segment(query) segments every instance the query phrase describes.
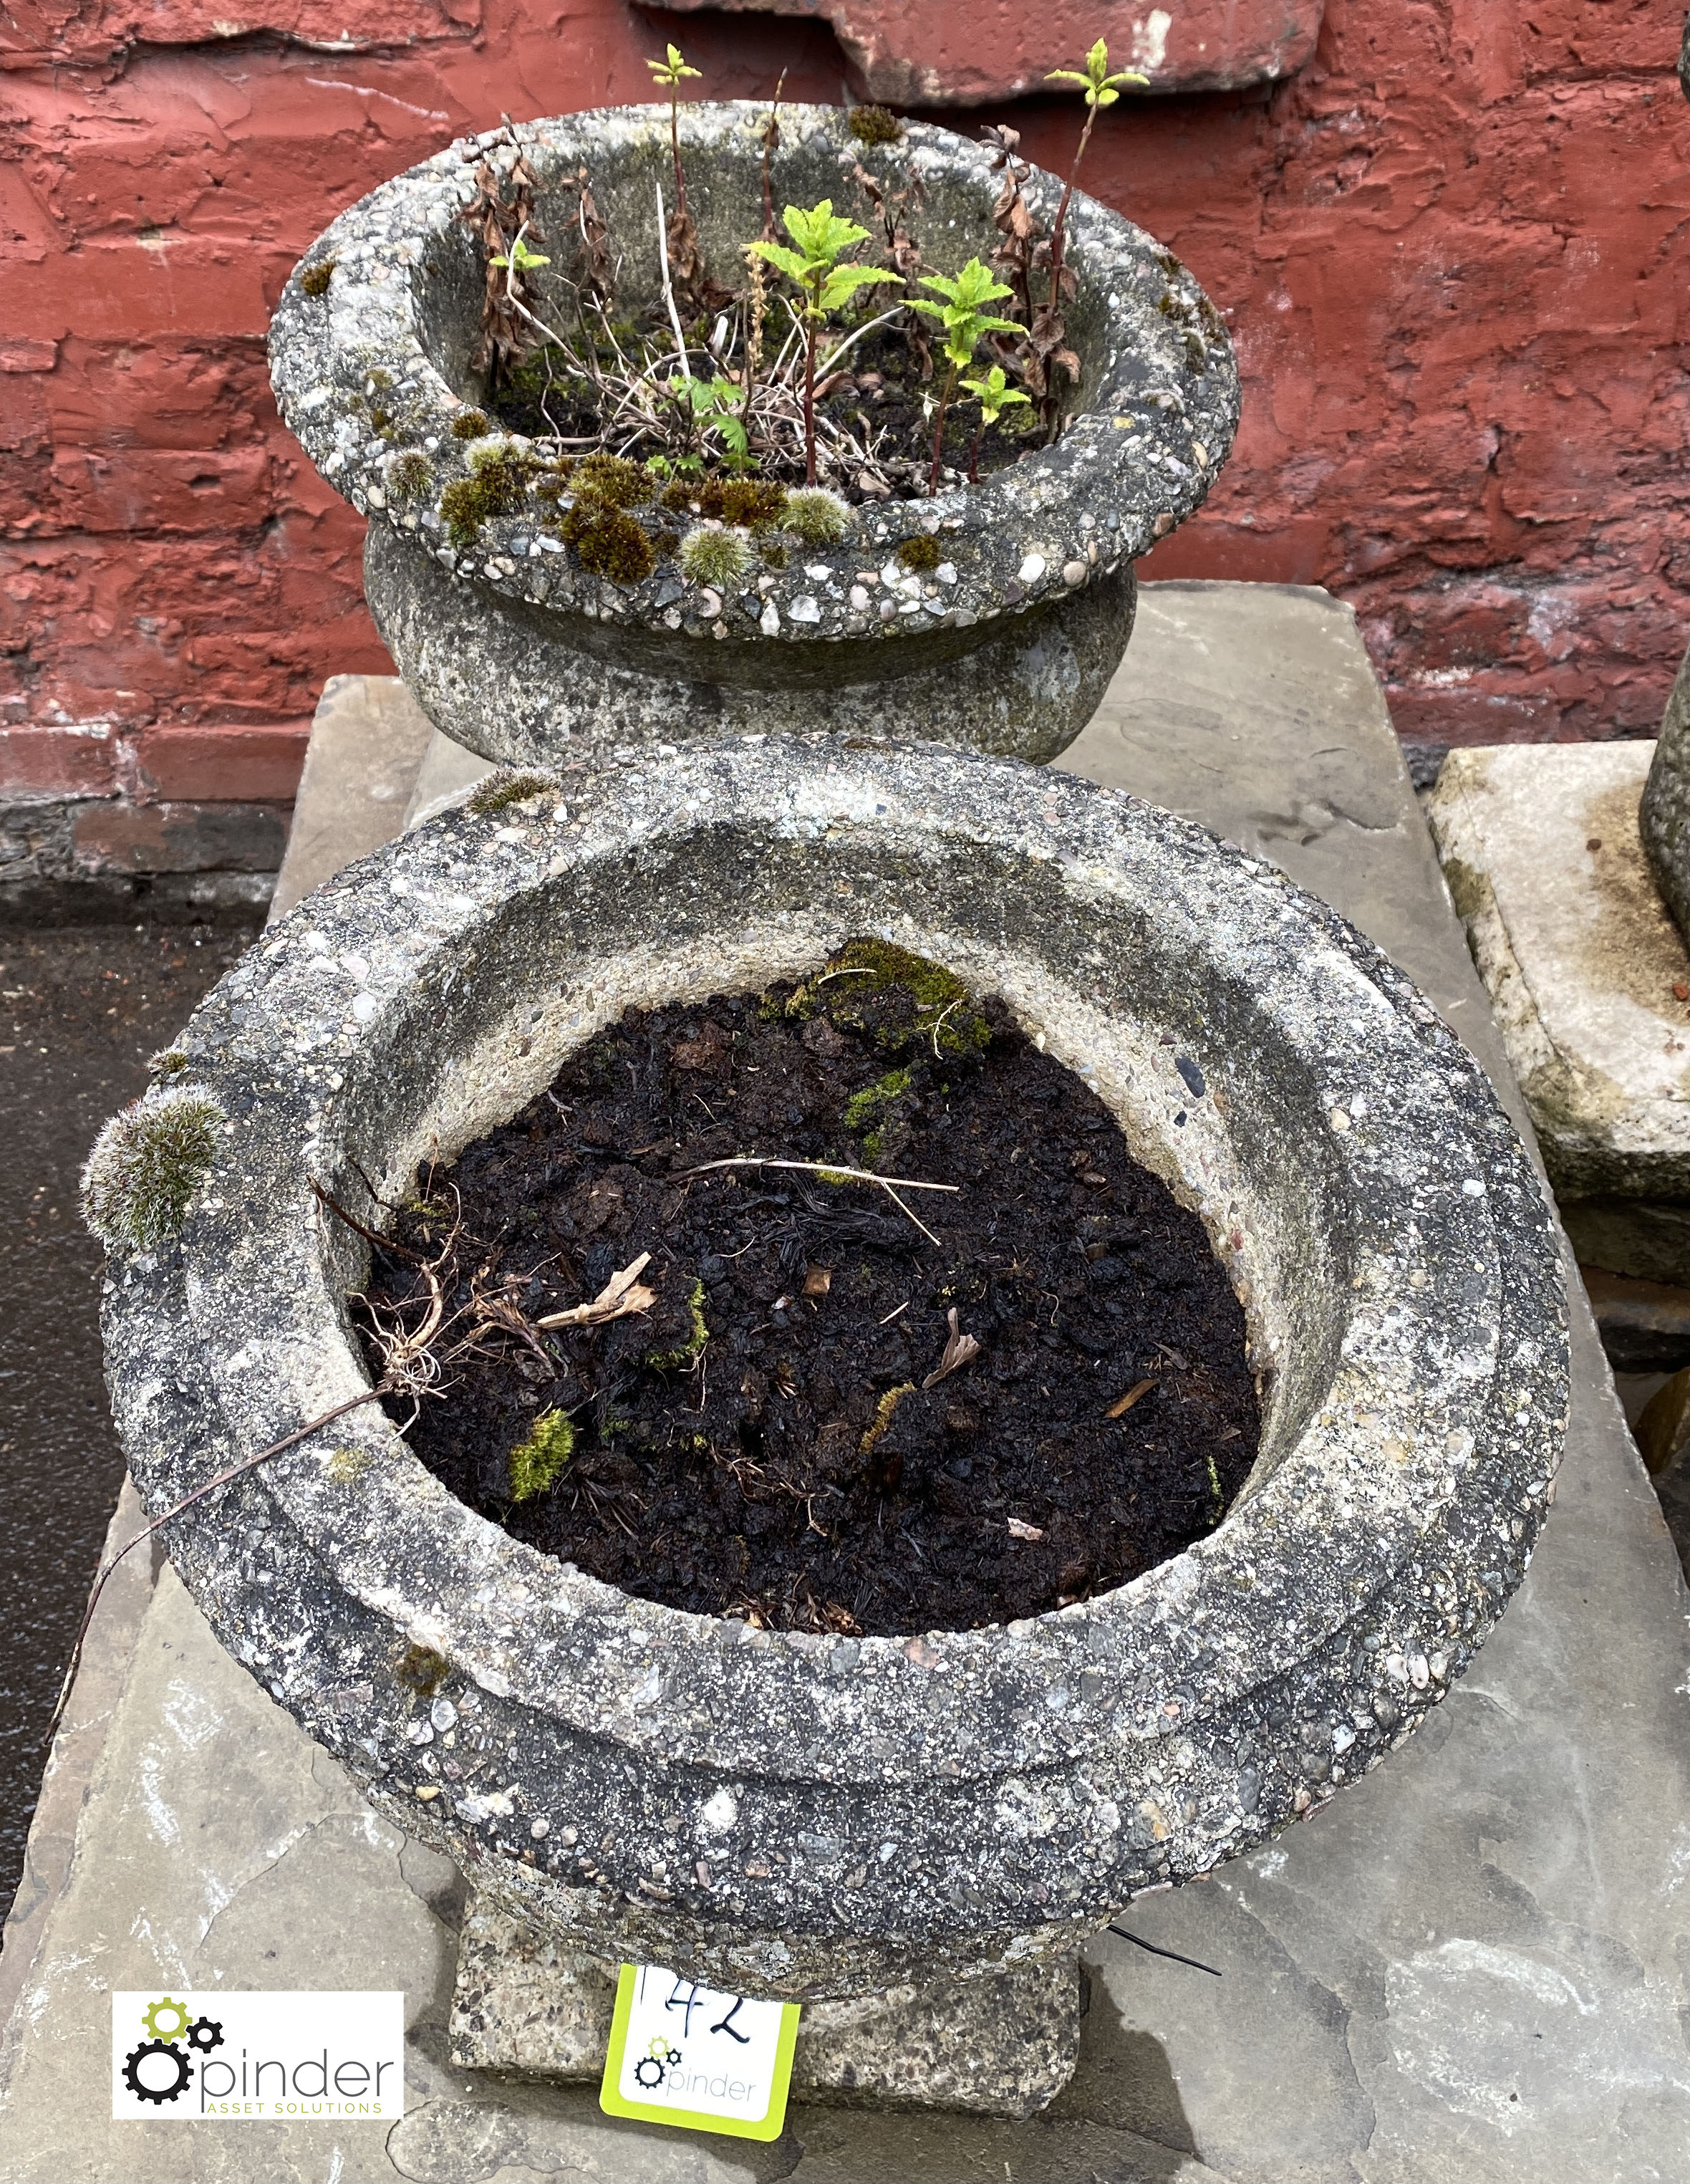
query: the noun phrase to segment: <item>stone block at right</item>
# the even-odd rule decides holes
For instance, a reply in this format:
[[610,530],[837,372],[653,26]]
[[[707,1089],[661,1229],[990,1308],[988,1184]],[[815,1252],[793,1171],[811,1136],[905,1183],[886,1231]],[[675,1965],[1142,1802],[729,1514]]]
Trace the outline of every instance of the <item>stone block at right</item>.
[[1657,1281],[1690,1284],[1690,954],[1657,889],[1637,832],[1640,800],[1656,746],[1650,742],[1486,747],[1451,752],[1428,803],[1428,816],[1448,883],[1526,1102],[1567,1231],[1581,1263]]

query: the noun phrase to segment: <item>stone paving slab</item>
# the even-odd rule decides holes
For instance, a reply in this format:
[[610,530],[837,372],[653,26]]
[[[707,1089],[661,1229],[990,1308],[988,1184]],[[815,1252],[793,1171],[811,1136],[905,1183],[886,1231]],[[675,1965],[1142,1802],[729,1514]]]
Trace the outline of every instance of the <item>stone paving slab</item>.
[[[1582,1294],[1573,1284],[1575,1412],[1557,1503],[1527,1581],[1470,1674],[1411,1744],[1306,1825],[1199,1885],[1139,1902],[1129,1922],[1144,1938],[1218,1967],[1220,1981],[1104,1936],[1091,1950],[1092,1995],[1075,2081],[1031,2124],[792,2108],[786,2137],[767,2149],[609,2120],[586,2091],[453,2069],[446,2027],[464,1888],[449,1865],[394,1834],[217,1646],[168,1570],[153,1591],[125,1670],[121,1629],[92,1654],[83,1682],[106,1684],[107,1729],[63,1758],[44,1815],[81,1808],[68,1879],[46,1882],[0,1960],[22,1989],[0,2055],[0,2184],[531,2184],[562,2176],[723,2184],[792,2176],[802,2184],[1690,2184],[1690,1750],[1686,1596],[1663,1520],[1621,1418]],[[1351,616],[1321,593],[1280,587],[1148,586],[1128,660],[1068,764],[1206,821],[1327,896],[1417,978],[1520,1110]],[[400,2125],[192,2126],[106,2121],[107,1989],[187,1980],[236,1986],[404,1986],[409,1998],[411,2109]]]
[[397,677],[336,676],[325,684],[315,712],[289,839],[270,911],[270,923],[286,914],[302,897],[346,865],[383,845],[397,833],[434,730]]
[[1620,1273],[1674,1283],[1690,1279],[1690,954],[1659,892],[1638,834],[1638,808],[1655,745],[1654,742],[1478,748],[1452,752],[1427,802],[1427,818],[1579,1258]]

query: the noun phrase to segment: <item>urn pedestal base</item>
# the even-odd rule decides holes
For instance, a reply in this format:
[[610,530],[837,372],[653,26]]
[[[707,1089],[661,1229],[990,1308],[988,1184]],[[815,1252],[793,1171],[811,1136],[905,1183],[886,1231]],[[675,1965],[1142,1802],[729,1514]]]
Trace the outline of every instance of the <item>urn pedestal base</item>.
[[[1070,1958],[978,1977],[903,1986],[876,1997],[809,2004],[800,2020],[791,2086],[794,2098],[837,2105],[936,2109],[1020,2120],[1042,2111],[1069,2081],[1078,2059],[1082,1975]],[[449,2030],[451,2059],[457,2065],[555,2079],[597,2081],[603,2070],[615,1997],[616,1966],[573,1951],[520,1926],[503,1911],[471,1897],[460,1940]]]

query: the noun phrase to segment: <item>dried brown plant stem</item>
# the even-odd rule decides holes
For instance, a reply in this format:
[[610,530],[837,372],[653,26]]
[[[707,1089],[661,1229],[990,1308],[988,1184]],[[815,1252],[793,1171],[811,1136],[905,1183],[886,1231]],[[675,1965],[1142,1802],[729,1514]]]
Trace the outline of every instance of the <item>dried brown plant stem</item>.
[[[670,323],[675,335],[677,355],[681,377],[690,381],[692,375],[687,359],[686,341],[678,313],[671,279],[666,236],[666,220],[661,188],[659,183],[656,188],[659,247],[664,295]],[[681,216],[686,216],[683,199]]]
[[783,70],[777,82],[771,105],[769,120],[762,136],[761,181],[764,208],[763,241],[775,240],[776,235],[772,187],[772,157],[781,142],[778,114],[787,71]]
[[868,1182],[885,1190],[918,1229],[937,1248],[944,1249],[941,1240],[927,1228],[898,1195],[894,1185],[901,1188],[957,1193],[961,1186],[901,1178],[887,1178],[871,1172],[829,1163],[742,1155],[711,1162],[678,1173],[672,1179],[679,1181],[712,1172],[740,1167],[765,1167],[814,1173],[825,1180],[841,1178]]
[[950,360],[937,406],[933,448],[927,486],[927,498],[935,497],[937,493],[942,460],[942,437],[948,409],[955,389],[959,367]]
[[650,1252],[641,1253],[628,1267],[614,1272],[597,1297],[587,1302],[548,1315],[533,1323],[542,1330],[569,1325],[586,1326],[599,1324],[625,1316],[647,1312],[656,1301],[656,1292],[639,1282],[638,1278],[650,1261]]
[[1076,179],[1099,109],[1094,104],[1087,106],[1087,115],[1053,225],[1051,251],[1051,283],[1048,300],[1051,309],[1059,308],[1065,241],[1065,220]]
[[745,251],[748,269],[748,307],[745,337],[745,393],[740,421],[749,437],[758,371],[762,360],[764,330],[766,306],[766,289],[762,270],[764,260],[748,245]]
[[683,166],[679,148],[678,136],[678,86],[671,86],[671,151],[677,193],[677,207],[679,217],[684,221],[687,217],[687,204]]
[[126,1540],[97,1573],[75,1638],[59,1694],[48,1724],[44,1741],[50,1747],[61,1722],[80,1663],[84,1643],[106,1583],[128,1553],[197,1502],[264,1462],[307,1440],[341,1416],[379,1399],[391,1391],[386,1380],[325,1412],[293,1432],[225,1469],[178,1501]]
[[806,463],[806,486],[814,487],[817,482],[817,468],[814,420],[814,369],[819,327],[812,317],[806,326],[805,354],[803,411]]

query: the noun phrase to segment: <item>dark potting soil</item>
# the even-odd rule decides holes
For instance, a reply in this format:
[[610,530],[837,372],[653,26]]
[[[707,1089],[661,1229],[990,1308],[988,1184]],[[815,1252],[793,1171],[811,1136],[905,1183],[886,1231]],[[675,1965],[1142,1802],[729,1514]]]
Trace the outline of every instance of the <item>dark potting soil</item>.
[[[433,1260],[445,1306],[436,1390],[418,1407],[409,1445],[452,1491],[517,1536],[636,1595],[695,1611],[811,1630],[903,1634],[1010,1620],[1120,1585],[1214,1528],[1252,1465],[1259,1428],[1241,1308],[1195,1217],[1135,1160],[1101,1100],[1019,1031],[999,1001],[977,999],[942,969],[876,942],[854,942],[802,984],[625,1016],[589,1043],[521,1114],[424,1179],[373,1267],[362,1326],[372,1373],[384,1363],[373,1329],[421,1322]],[[639,1262],[649,1308],[592,1323],[545,1327],[547,1318],[598,1299]],[[826,1170],[706,1164],[751,1155]],[[899,1192],[838,1176],[842,1167],[879,1170]],[[403,1425],[414,1406],[395,1396],[386,1407]]]
[[[942,351],[932,339],[921,349],[893,327],[870,333],[852,348],[840,370],[818,380],[818,407],[876,454],[881,475],[892,498],[921,497],[927,489],[935,426],[926,406],[941,392],[946,368]],[[601,432],[603,421],[593,387],[586,378],[557,376],[542,348],[527,357],[504,386],[491,391],[487,404],[503,426],[536,440],[560,435],[566,442],[592,438]],[[972,458],[982,478],[1044,445],[1032,404],[1007,406],[998,425],[981,432],[979,404],[959,392],[946,411],[942,462],[959,477],[967,477]],[[795,441],[783,450],[758,449],[757,476],[789,488],[803,483],[803,447]],[[857,504],[882,497],[859,485],[860,462],[835,466],[822,481]],[[983,374],[993,359],[982,352],[976,368]],[[643,452],[637,445],[628,451],[638,460]]]

